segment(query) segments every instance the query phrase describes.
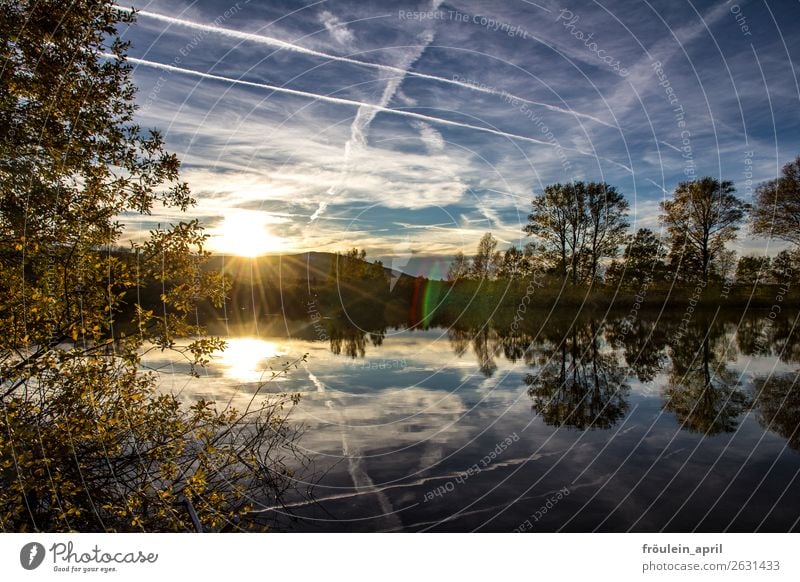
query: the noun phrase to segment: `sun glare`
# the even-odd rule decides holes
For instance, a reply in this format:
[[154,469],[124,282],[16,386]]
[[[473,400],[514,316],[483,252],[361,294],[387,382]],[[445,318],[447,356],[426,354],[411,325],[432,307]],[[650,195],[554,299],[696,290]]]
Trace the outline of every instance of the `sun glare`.
[[283,240],[271,234],[268,229],[265,216],[258,212],[237,212],[225,216],[221,225],[212,231],[209,246],[216,251],[225,254],[252,257],[283,250]]
[[281,353],[278,346],[274,343],[256,338],[234,338],[226,340],[227,346],[225,350],[217,354],[217,360],[223,369],[225,376],[242,383],[261,382],[271,379],[270,360]]

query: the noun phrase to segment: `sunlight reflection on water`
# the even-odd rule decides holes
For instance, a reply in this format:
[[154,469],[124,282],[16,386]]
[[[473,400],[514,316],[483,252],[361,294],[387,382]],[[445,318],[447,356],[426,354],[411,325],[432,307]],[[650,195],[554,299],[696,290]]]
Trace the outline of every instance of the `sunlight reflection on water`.
[[283,354],[277,344],[271,341],[253,337],[243,337],[226,339],[226,350],[215,352],[213,362],[226,378],[239,382],[247,383],[264,381],[271,376],[270,365],[270,360]]

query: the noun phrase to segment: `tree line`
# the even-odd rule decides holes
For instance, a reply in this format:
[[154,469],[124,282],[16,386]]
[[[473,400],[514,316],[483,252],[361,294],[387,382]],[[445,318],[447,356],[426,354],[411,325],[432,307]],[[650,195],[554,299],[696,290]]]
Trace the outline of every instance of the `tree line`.
[[[752,205],[736,196],[733,182],[707,177],[679,183],[669,200],[661,201],[659,218],[665,236],[661,237],[650,229],[642,228],[630,234],[629,203],[615,187],[603,182],[576,182],[548,185],[534,200],[522,232],[533,240],[520,249],[513,245],[503,251],[498,250],[498,240],[489,232],[479,242],[474,256],[468,258],[460,251],[451,262],[447,276],[449,281],[527,278],[538,272],[557,277],[574,285],[592,286],[598,284],[636,286],[658,278],[669,278],[682,285],[695,282],[730,281],[747,284],[782,282],[795,272],[800,255],[800,161],[799,157],[784,166],[780,177],[760,184],[756,189]],[[791,245],[773,258],[749,255],[738,259],[729,245],[746,225],[754,236],[777,239]]]
[[[146,351],[172,351],[196,373],[225,342],[206,336],[195,315],[203,300],[219,307],[228,288],[220,274],[203,268],[209,257],[201,224],[192,219],[152,231],[124,257],[114,250],[124,234],[118,216],[147,216],[156,204],[179,214],[196,204],[186,183],[180,180],[178,157],[166,151],[161,133],[145,130],[135,123],[135,89],[123,34],[135,21],[135,14],[119,10],[112,0],[80,0],[76,2],[4,0],[0,12],[0,249],[0,531],[211,531],[261,529],[267,525],[254,503],[277,504],[287,490],[294,488],[305,458],[296,445],[298,430],[287,418],[288,410],[298,402],[295,395],[266,395],[259,384],[247,406],[237,411],[230,403],[182,402],[177,395],[158,391],[158,376],[142,371],[141,358]],[[140,289],[158,288],[157,306],[140,303]]]

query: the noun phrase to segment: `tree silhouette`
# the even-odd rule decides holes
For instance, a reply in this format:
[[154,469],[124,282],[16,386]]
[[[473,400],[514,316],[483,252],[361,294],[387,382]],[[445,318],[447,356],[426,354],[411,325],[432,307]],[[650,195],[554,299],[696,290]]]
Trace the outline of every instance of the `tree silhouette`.
[[747,255],[739,258],[736,270],[736,283],[751,286],[766,282],[769,278],[771,271],[770,257]]
[[522,277],[527,273],[528,269],[525,263],[526,259],[522,251],[512,244],[502,255],[502,260],[498,263],[497,278],[503,280],[509,280]]
[[754,202],[751,217],[751,228],[753,233],[765,237],[774,237],[796,245],[800,245],[800,155],[795,160],[785,165],[782,170],[782,175],[778,178],[759,185],[754,195]]
[[472,336],[469,330],[459,328],[451,325],[447,330],[448,339],[453,350],[456,356],[461,357],[465,355],[469,347],[470,340]]
[[589,282],[595,282],[598,276],[598,268],[601,260],[617,256],[619,246],[625,242],[628,225],[627,214],[629,209],[629,205],[622,195],[614,187],[604,183],[591,182],[586,185],[587,201],[587,216],[589,224],[587,237],[586,252],[588,259],[588,271],[585,276]]
[[623,267],[626,286],[639,288],[645,280],[657,278],[663,271],[664,265],[663,261],[666,255],[663,243],[650,229],[640,228],[623,251]]
[[551,263],[561,275],[570,279],[573,284],[581,282],[591,283],[596,280],[600,263],[605,258],[616,256],[619,246],[624,242],[627,219],[628,203],[614,187],[604,183],[588,182],[574,182],[566,184],[557,184],[546,186],[543,193],[532,200],[532,208],[524,232],[539,238],[545,253]]
[[385,335],[385,328],[378,323],[373,321],[370,331],[366,331],[361,327],[357,326],[351,322],[336,319],[327,321],[326,332],[329,338],[331,352],[336,355],[343,354],[352,359],[365,358],[368,342],[375,347],[382,345]]
[[469,277],[470,269],[469,261],[460,250],[455,256],[449,267],[447,274],[447,280],[453,282]]
[[495,278],[500,257],[499,253],[496,252],[498,241],[491,233],[485,233],[479,242],[475,256],[473,257],[470,276],[473,278],[481,280],[490,280]]
[[583,196],[578,193],[577,185],[559,183],[546,186],[542,195],[534,198],[532,202],[532,211],[528,217],[528,222],[523,231],[539,238],[544,252],[550,261],[555,265],[557,272],[565,277],[571,276],[573,281],[577,283],[577,271],[572,257],[578,252],[578,240],[582,233],[582,226],[575,215],[584,213],[584,207],[573,208],[583,202]]
[[474,333],[472,339],[472,345],[481,373],[487,378],[492,376],[497,369],[497,365],[495,359],[499,354],[501,349],[497,341],[497,334],[486,325],[481,328]]
[[733,195],[735,189],[730,181],[719,181],[710,177],[706,177],[690,182],[681,182],[676,188],[672,199],[661,203],[663,213],[661,218],[669,234],[669,256],[671,264],[675,267],[681,265],[680,273],[685,280],[693,278],[689,275],[696,270],[704,281],[708,281],[711,274],[714,261],[722,258],[726,243],[734,240],[747,208],[743,201]]
[[799,271],[797,261],[797,254],[782,249],[772,260],[770,266],[770,278],[773,283],[780,284],[797,284]]

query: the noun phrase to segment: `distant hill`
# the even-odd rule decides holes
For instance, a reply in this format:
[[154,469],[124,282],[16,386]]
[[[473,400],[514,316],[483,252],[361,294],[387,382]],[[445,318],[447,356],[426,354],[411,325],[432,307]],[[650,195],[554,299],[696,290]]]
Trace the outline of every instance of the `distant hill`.
[[[322,252],[309,252],[296,254],[267,256],[254,258],[212,255],[206,265],[206,269],[224,273],[231,283],[223,313],[208,306],[203,309],[203,319],[209,322],[224,316],[233,320],[257,319],[279,315],[291,319],[309,319],[309,301],[313,302],[313,311],[328,317],[337,317],[346,313],[349,320],[371,325],[383,320],[388,310],[396,320],[399,313],[406,313],[419,291],[420,281],[400,271],[384,267],[385,282],[374,276],[361,280],[345,279],[337,281],[331,277],[336,271],[337,254]],[[349,259],[372,265],[370,261]]]
[[[312,285],[324,283],[328,278],[337,255],[333,253],[321,252],[309,252],[289,255],[271,255],[254,258],[232,256],[212,255],[206,265],[209,270],[222,271],[229,275],[234,282],[248,282],[252,279],[259,279],[264,282],[269,281],[274,285],[283,286],[289,284],[308,283]],[[404,279],[413,277],[399,270],[384,267],[388,277]]]

